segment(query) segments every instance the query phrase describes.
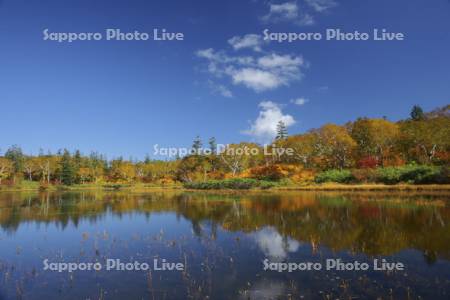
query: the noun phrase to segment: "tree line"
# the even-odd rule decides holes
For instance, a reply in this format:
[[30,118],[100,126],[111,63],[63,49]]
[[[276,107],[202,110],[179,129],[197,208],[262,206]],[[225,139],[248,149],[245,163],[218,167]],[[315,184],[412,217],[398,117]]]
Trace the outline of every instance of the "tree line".
[[[62,184],[66,185],[94,183],[133,183],[138,182],[164,184],[179,182],[202,182],[213,179],[244,178],[252,178],[278,181],[286,178],[296,182],[312,180],[324,172],[339,172],[343,170],[354,170],[352,177],[359,175],[358,170],[369,170],[401,167],[413,164],[439,167],[441,172],[447,170],[450,162],[450,105],[426,113],[417,105],[412,108],[410,118],[396,122],[390,121],[385,118],[361,118],[343,125],[327,124],[302,134],[289,135],[284,124],[280,121],[277,127],[277,135],[269,149],[291,149],[291,152],[269,151],[271,155],[266,155],[261,144],[245,142],[227,145],[226,149],[218,152],[215,138],[208,139],[208,154],[203,154],[199,151],[204,145],[198,136],[192,144],[193,154],[172,160],[153,160],[148,157],[141,161],[126,160],[120,157],[108,161],[105,156],[95,152],[85,156],[78,150],[72,153],[65,149],[54,154],[41,152],[34,156],[24,154],[20,147],[16,145],[9,148],[0,159],[0,184],[17,184],[23,180],[36,181],[42,184]],[[229,151],[244,149],[248,151]]]

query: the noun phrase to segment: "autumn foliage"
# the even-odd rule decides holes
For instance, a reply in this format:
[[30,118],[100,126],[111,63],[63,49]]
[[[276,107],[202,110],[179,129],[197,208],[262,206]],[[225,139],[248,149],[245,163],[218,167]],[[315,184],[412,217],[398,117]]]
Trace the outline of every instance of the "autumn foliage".
[[[40,182],[43,187],[55,184],[98,184],[109,183],[118,184],[151,183],[162,185],[232,179],[236,178],[297,184],[309,184],[315,182],[354,182],[359,183],[370,182],[393,183],[403,182],[416,183],[445,183],[449,181],[448,170],[450,163],[450,105],[428,113],[418,114],[416,108],[411,114],[411,118],[395,122],[383,118],[377,119],[361,118],[343,125],[329,124],[302,134],[287,135],[286,128],[267,149],[258,144],[244,142],[228,145],[226,149],[206,154],[194,154],[167,161],[146,159],[142,161],[134,161],[117,158],[110,160],[97,153],[83,155],[78,151],[71,153],[64,149],[54,154],[41,152],[38,156],[25,155],[18,146],[11,147],[0,158],[0,185],[15,184],[23,179]],[[268,149],[290,149],[292,153],[276,152],[264,153]],[[193,147],[201,148],[201,138],[196,138]],[[211,138],[210,149],[215,148],[215,139]]]

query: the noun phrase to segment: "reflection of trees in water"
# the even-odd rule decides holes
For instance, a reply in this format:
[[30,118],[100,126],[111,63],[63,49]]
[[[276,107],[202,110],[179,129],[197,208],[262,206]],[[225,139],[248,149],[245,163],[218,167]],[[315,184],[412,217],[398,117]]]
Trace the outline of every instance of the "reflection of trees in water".
[[[97,192],[77,192],[28,194],[10,193],[0,195],[0,225],[5,232],[12,234],[22,222],[52,223],[63,228],[72,222],[76,227],[81,220],[96,222],[110,214],[120,218],[124,215],[137,213],[148,215],[157,212],[171,212],[190,221],[194,234],[200,237],[205,234],[203,225],[208,225],[213,236],[217,235],[217,224],[227,231],[242,231],[261,235],[267,227],[273,228],[287,244],[287,250],[294,240],[310,243],[315,249],[320,245],[336,250],[345,250],[372,255],[389,255],[404,249],[412,248],[422,250],[426,261],[432,263],[439,257],[450,259],[450,210],[443,196],[428,197],[416,195],[406,197],[384,196],[377,194],[347,195],[307,193],[278,193],[231,195],[219,195],[208,193],[158,192],[142,194],[121,193]],[[264,242],[264,234],[259,239]]]

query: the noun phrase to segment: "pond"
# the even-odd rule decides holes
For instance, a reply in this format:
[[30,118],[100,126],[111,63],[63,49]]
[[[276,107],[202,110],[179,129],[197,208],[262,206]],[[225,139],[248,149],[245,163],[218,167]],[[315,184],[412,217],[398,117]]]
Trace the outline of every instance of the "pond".
[[0,299],[269,299],[377,299],[450,299],[450,195],[438,193],[406,193],[254,192],[236,193],[168,191],[141,193],[92,191],[88,192],[24,193],[0,193]]

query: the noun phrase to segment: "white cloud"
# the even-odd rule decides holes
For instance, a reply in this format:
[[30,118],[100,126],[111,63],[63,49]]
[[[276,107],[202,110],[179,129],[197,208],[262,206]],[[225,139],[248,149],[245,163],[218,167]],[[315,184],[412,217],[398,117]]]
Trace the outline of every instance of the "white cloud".
[[308,101],[309,103],[309,100],[305,98],[301,97],[301,98],[292,99],[291,102],[292,103],[296,105],[301,106],[307,103]]
[[288,86],[292,81],[302,79],[301,67],[307,67],[307,65],[301,56],[279,55],[274,53],[265,55],[258,58],[250,56],[231,56],[222,51],[217,52],[210,48],[197,51],[197,56],[208,60],[208,65],[207,69],[209,73],[216,77],[220,78],[226,76],[230,78],[235,85],[242,85],[257,92],[276,89],[281,86]]
[[297,241],[290,238],[285,239],[274,229],[270,227],[261,230],[256,233],[255,238],[258,245],[262,252],[268,257],[274,260],[282,260],[286,259],[289,252],[296,252],[300,245]]
[[228,43],[232,46],[234,50],[238,50],[242,49],[249,48],[259,53],[262,49],[263,40],[261,36],[256,34],[247,34],[242,37],[238,36],[235,36],[228,40]]
[[197,54],[197,56],[213,60],[213,59],[217,59],[217,55],[215,54],[213,49],[211,48],[206,49],[198,50],[196,54]]
[[233,95],[232,91],[228,89],[225,85],[219,84],[216,83],[209,79],[208,84],[213,94],[218,94],[224,97],[228,98],[232,98],[233,96]]
[[333,0],[305,0],[305,2],[317,12],[323,12],[338,5],[338,3]]
[[217,85],[217,90],[223,97],[232,98],[233,96],[232,92],[225,86],[223,85]]
[[287,114],[283,114],[280,105],[271,101],[264,101],[259,104],[261,110],[256,120],[251,124],[250,129],[243,131],[243,133],[253,136],[257,140],[262,142],[267,143],[271,142],[276,137],[277,131],[277,125],[281,120],[288,127],[295,124],[295,119],[291,115]]
[[295,23],[301,26],[306,26],[315,24],[315,22],[314,17],[309,14],[305,13],[303,14],[302,14],[300,19],[299,20]]
[[269,14],[264,17],[265,18],[269,20],[270,19],[280,18],[288,20],[293,20],[297,18],[298,16],[298,10],[299,10],[298,6],[296,2],[285,2],[287,3],[277,4],[270,4],[269,7]]
[[242,84],[249,88],[253,89],[257,92],[261,92],[261,91],[273,89],[283,84],[282,79],[276,76],[276,74],[271,73],[271,72],[253,68],[245,68],[233,71],[232,78],[234,84]]
[[297,72],[299,66],[304,65],[304,61],[301,56],[295,57],[288,55],[279,55],[275,53],[258,58],[258,65],[263,68],[270,69],[275,69],[279,68],[291,72]]
[[204,58],[217,63],[235,63],[244,65],[249,64],[253,62],[253,58],[250,56],[230,56],[225,53],[226,52],[220,51],[216,51],[212,48],[207,48],[209,49],[198,50],[196,53],[198,57]]
[[312,16],[304,12],[301,12],[299,6],[294,0],[293,2],[287,2],[279,4],[269,4],[269,13],[261,18],[265,22],[277,23],[285,21],[292,22],[299,25],[310,25],[314,24],[314,20]]

